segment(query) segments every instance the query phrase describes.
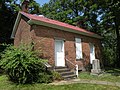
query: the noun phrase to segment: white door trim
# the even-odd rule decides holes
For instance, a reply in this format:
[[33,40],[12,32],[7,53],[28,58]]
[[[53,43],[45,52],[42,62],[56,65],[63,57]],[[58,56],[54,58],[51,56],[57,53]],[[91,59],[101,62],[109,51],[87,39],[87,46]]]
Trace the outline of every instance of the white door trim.
[[64,56],[65,58],[64,49],[64,40],[60,39],[62,40],[58,39],[56,39],[55,42],[55,66],[65,66],[65,61]]

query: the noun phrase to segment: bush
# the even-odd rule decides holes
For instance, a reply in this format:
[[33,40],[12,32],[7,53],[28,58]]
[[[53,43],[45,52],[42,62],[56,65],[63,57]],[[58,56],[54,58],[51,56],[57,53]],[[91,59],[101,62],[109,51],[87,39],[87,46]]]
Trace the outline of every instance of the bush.
[[27,83],[42,82],[49,82],[51,81],[51,77],[49,76],[52,76],[48,74],[51,74],[47,72],[46,68],[43,63],[44,62],[46,61],[42,59],[40,59],[37,57],[35,52],[33,52],[32,47],[33,46],[28,46],[22,45],[18,47],[17,48],[11,45],[9,45],[1,56],[2,56],[2,58],[0,62],[0,66],[5,70],[10,80],[14,82],[23,84]]
[[52,71],[53,79],[54,80],[63,80],[62,76],[57,72],[56,71]]
[[40,78],[41,77],[38,81],[38,82],[43,83],[49,83],[53,81],[53,77],[51,71],[46,71],[48,72],[43,72],[39,73]]

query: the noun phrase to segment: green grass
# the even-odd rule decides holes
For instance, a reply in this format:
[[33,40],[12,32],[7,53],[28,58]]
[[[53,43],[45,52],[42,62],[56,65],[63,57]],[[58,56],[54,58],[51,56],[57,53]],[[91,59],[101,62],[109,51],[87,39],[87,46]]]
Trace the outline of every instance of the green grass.
[[120,84],[120,69],[110,69],[106,70],[106,72],[98,76],[94,75],[90,75],[90,73],[88,72],[80,72],[79,77],[80,79],[84,79],[97,80],[105,81],[114,82],[119,82]]
[[105,85],[101,85],[87,84],[76,84],[62,85],[56,85],[58,86],[47,84],[35,84],[29,85],[31,84],[23,85],[18,85],[7,80],[9,79],[4,75],[1,75],[0,78],[0,90],[120,90],[120,87],[110,86]]

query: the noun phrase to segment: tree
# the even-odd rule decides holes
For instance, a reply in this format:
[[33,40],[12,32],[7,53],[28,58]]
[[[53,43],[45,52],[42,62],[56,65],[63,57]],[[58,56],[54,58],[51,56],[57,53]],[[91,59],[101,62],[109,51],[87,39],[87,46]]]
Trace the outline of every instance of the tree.
[[[42,14],[49,18],[58,20],[64,22],[71,24],[76,26],[77,25],[80,27],[85,28],[85,29],[93,31],[99,33],[99,23],[100,21],[98,19],[99,13],[98,13],[99,11],[98,6],[95,2],[90,0],[91,1],[79,0],[50,0],[50,2],[49,3],[44,5],[42,8]],[[78,24],[79,22],[79,26]]]
[[113,30],[115,30],[116,38],[116,55],[117,59],[115,63],[116,63],[117,67],[120,67],[120,20],[119,22],[120,16],[119,18],[120,14],[120,6],[119,8],[120,4],[120,1],[114,0],[115,1],[110,0],[109,1],[106,6],[106,14],[108,18],[109,21],[110,19],[109,23],[110,21],[112,28],[113,26]]
[[[21,9],[21,3],[24,1],[22,0],[19,1],[21,2],[18,2],[19,0],[1,0],[0,3],[0,43],[11,43],[12,41],[10,38],[10,36],[12,32],[13,27],[17,16],[18,11],[22,10]],[[29,3],[30,11],[28,12],[33,13],[37,13],[35,14],[40,13],[40,7],[38,3],[35,2],[37,1],[31,0],[30,1],[30,5]]]

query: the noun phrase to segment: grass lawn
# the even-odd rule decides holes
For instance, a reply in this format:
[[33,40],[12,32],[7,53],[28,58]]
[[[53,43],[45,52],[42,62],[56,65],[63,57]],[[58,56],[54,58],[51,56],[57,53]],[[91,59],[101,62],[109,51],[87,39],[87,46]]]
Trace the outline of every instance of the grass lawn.
[[17,85],[7,80],[9,79],[4,75],[1,75],[0,78],[0,90],[120,90],[120,87],[109,86],[105,85],[100,85],[86,84],[77,84],[63,85],[57,85],[57,86],[46,84],[35,84],[29,85],[31,84],[23,85]]
[[91,76],[89,72],[80,72],[79,77],[80,79],[84,79],[97,80],[106,81],[115,82],[119,82],[120,84],[120,69],[108,69],[105,71],[106,72],[98,76],[92,75]]

